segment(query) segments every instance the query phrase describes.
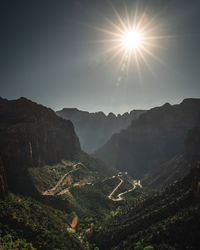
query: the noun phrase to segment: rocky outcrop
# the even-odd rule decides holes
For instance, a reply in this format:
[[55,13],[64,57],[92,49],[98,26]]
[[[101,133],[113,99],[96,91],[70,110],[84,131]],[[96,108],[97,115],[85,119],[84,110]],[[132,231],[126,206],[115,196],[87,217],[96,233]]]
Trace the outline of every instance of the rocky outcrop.
[[72,159],[75,154],[80,151],[80,146],[78,138],[75,134],[73,124],[69,121],[67,121],[59,117],[50,109],[23,98],[16,100],[9,101],[1,98],[0,101],[0,149],[1,157],[5,170],[8,182],[9,189],[20,192],[25,190],[32,189],[27,169],[35,167],[41,167],[46,164],[53,164],[58,162],[62,159]]
[[189,129],[199,126],[200,122],[200,99],[185,99],[181,104],[172,106],[168,103],[160,107],[153,108],[140,116],[137,120],[132,122],[131,126],[127,129],[122,131],[111,138],[106,145],[105,145],[94,154],[98,158],[104,160],[107,164],[120,170],[127,171],[135,177],[141,177],[146,173],[160,166],[182,152],[184,143],[185,137]]
[[137,118],[146,111],[142,110],[134,110],[129,113],[125,113],[122,115],[119,114],[117,117],[114,113],[109,113],[107,117],[103,112],[90,113],[85,111],[81,111],[75,108],[65,108],[56,112],[58,116],[60,116],[65,119],[72,121],[75,127],[76,132],[80,140],[81,146],[84,151],[88,153],[91,153],[95,151],[104,144],[105,144],[110,137],[115,133],[120,132],[120,130],[127,128],[133,120],[137,119]]

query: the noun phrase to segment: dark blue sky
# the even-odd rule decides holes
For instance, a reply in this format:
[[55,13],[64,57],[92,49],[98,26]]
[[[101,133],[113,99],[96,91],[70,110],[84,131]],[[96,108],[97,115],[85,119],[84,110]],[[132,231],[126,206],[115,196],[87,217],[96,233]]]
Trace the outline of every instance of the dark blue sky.
[[[0,11],[1,35],[0,56],[1,60],[0,73],[0,96],[10,99],[15,99],[22,96],[57,110],[66,107],[76,107],[82,110],[112,112],[116,113],[129,111],[133,109],[147,109],[167,102],[176,103],[187,97],[200,97],[200,84],[199,80],[200,70],[200,27],[200,1],[190,0],[173,0],[169,1],[157,0],[139,0],[137,4],[142,12],[146,11],[149,18],[155,17],[154,25],[157,35],[171,36],[157,42],[158,48],[154,48],[152,52],[162,60],[163,65],[149,56],[147,59],[154,74],[149,71],[145,64],[141,64],[141,79],[133,62],[130,67],[128,77],[123,77],[118,87],[115,82],[120,75],[117,68],[120,55],[114,60],[107,63],[112,54],[104,54],[103,51],[111,45],[105,42],[98,43],[93,41],[106,39],[105,34],[89,27],[89,25],[101,27],[105,29],[110,28],[104,17],[106,17],[117,23],[116,17],[108,1],[86,0],[81,1],[59,0],[7,0],[1,2]],[[135,1],[127,1],[115,0],[111,1],[123,19],[125,2],[131,14],[135,12]]]

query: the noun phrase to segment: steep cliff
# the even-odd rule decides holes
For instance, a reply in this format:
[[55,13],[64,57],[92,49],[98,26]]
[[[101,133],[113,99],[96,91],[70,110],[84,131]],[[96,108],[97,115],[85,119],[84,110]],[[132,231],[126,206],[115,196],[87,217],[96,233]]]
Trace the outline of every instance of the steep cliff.
[[115,133],[120,132],[120,130],[127,128],[133,120],[137,119],[137,118],[146,111],[142,110],[134,110],[129,113],[125,113],[122,115],[119,114],[117,117],[114,113],[109,113],[107,117],[103,112],[90,113],[85,111],[81,111],[75,108],[65,108],[56,112],[58,116],[60,116],[65,119],[71,120],[73,123],[78,136],[80,140],[81,146],[84,151],[88,153],[91,153],[95,151],[104,144],[105,144],[110,137]]
[[0,98],[0,154],[5,170],[9,187],[12,191],[27,192],[33,189],[28,173],[27,168],[40,167],[46,164],[52,164],[58,162],[62,159],[72,159],[74,155],[80,151],[80,146],[79,141],[74,131],[73,124],[69,121],[64,120],[56,115],[52,110],[24,98],[10,101]]
[[0,198],[5,198],[7,196],[8,192],[7,181],[4,167],[3,163],[0,157]]
[[153,108],[142,115],[137,120],[132,122],[128,129],[122,131],[111,138],[106,145],[105,145],[94,154],[98,158],[102,159],[108,164],[121,170],[127,171],[134,176],[140,177],[149,171],[154,169],[174,157],[178,154],[183,151],[184,139],[189,129],[199,126],[200,122],[200,99],[185,99],[181,104],[172,106],[168,103],[160,107]]

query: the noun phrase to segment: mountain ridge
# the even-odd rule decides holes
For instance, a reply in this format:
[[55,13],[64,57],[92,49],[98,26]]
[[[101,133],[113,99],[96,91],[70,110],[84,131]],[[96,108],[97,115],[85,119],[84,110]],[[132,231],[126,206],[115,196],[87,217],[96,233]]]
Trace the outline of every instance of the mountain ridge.
[[57,115],[67,120],[71,120],[73,123],[77,134],[80,140],[81,146],[84,151],[88,153],[92,153],[105,143],[113,134],[118,132],[123,129],[124,129],[130,125],[131,121],[136,119],[146,111],[144,110],[133,110],[129,113],[127,112],[121,115],[120,114],[116,115],[111,112],[107,115],[106,115],[101,111],[93,113],[87,111],[83,111],[76,108],[64,108],[61,110],[56,112]]
[[172,105],[167,103],[162,106],[151,109],[140,116],[137,120],[133,121],[130,126],[119,133],[112,136],[110,140],[102,147],[93,154],[97,158],[104,160],[106,164],[123,171],[127,171],[136,177],[140,177],[154,168],[158,167],[166,161],[171,159],[182,151],[186,134],[190,128],[191,129],[199,125],[200,121],[200,99],[195,99],[192,98],[188,99],[184,99],[180,104]]

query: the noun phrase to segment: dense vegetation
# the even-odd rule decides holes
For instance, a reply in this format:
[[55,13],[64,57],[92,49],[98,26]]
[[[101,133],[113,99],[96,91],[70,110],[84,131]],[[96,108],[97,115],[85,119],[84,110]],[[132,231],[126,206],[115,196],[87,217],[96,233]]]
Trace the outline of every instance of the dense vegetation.
[[193,192],[191,190],[191,184],[194,178],[192,173],[180,181],[153,195],[142,202],[140,201],[128,206],[122,210],[116,215],[111,217],[95,227],[93,229],[88,235],[90,240],[98,245],[102,249],[145,249],[146,246],[154,247],[154,249],[198,249],[199,245],[200,229],[200,220],[199,216],[200,212],[200,205],[194,198]]
[[[67,173],[69,173],[60,185],[55,190],[52,196],[41,196],[40,200],[44,203],[67,212],[72,217],[77,216],[79,220],[76,230],[82,233],[92,225],[92,226],[105,217],[109,217],[112,212],[126,205],[126,201],[122,201],[119,203],[114,202],[107,197],[109,195],[119,182],[116,171],[111,169],[107,169],[103,163],[90,157],[87,154],[81,153],[75,157],[73,161],[64,160],[59,164],[51,166],[46,165],[42,168],[29,169],[29,172],[34,183],[41,194],[46,190],[54,187],[60,178]],[[117,191],[114,197],[123,192],[131,188],[133,180],[126,175],[123,175],[124,182]],[[145,192],[140,189],[134,192],[134,195],[128,194],[126,196],[128,200],[137,199],[145,195]],[[73,166],[79,163],[80,162],[84,165],[79,165],[73,170]]]
[[[26,249],[80,249],[85,247],[89,249],[95,248],[95,244],[90,244],[87,239],[86,232],[91,230],[94,226],[105,218],[109,218],[118,213],[127,205],[128,200],[117,202],[113,202],[108,196],[119,182],[116,171],[106,169],[104,164],[82,153],[71,161],[64,160],[60,163],[55,165],[47,165],[41,168],[33,168],[29,169],[29,173],[34,184],[41,195],[36,199],[28,198],[10,193],[7,199],[1,201],[0,206],[1,221],[0,226],[1,239],[0,244],[5,249],[13,248]],[[67,173],[70,173],[63,180],[52,195],[42,195],[45,190],[53,188],[61,177]],[[116,194],[127,190],[132,187],[131,182],[127,175],[124,175],[124,182],[122,186]],[[145,193],[140,189],[134,192],[134,199],[140,199]],[[68,189],[66,193],[59,195],[60,191]],[[82,243],[77,237],[78,234],[82,240]],[[84,165],[78,165],[79,161]],[[74,168],[75,164],[78,167]],[[76,225],[73,224],[76,220]]]
[[[30,198],[26,198],[10,193],[8,199],[0,201],[0,245],[4,246],[3,250],[4,249],[20,248],[29,249],[34,249],[33,247],[40,249],[84,249],[84,244],[80,242],[76,234],[70,230],[70,226],[71,220],[70,216],[63,212],[59,210],[54,209],[50,207],[40,203]],[[27,242],[31,242],[33,244],[28,244]]]
[[[194,171],[179,181],[171,185],[157,193],[151,193],[144,189],[138,187],[123,196],[124,200],[117,202],[111,200],[108,196],[119,183],[122,178],[123,182],[112,198],[117,198],[118,194],[127,190],[131,189],[133,181],[127,174],[118,174],[113,170],[108,170],[104,171],[105,165],[99,162],[82,153],[71,161],[64,160],[60,163],[52,166],[47,165],[42,168],[28,169],[33,182],[41,194],[37,201],[29,197],[28,198],[10,193],[8,198],[0,202],[0,247],[3,249],[89,249],[132,249],[136,250],[143,249],[198,249],[199,245],[198,239],[200,236],[200,206],[197,199],[194,199],[194,193],[191,187],[194,180]],[[61,177],[67,173],[68,174],[52,195],[41,195],[46,189],[52,189]],[[68,191],[60,196],[59,194],[63,189]],[[196,175],[196,182],[200,175]],[[73,168],[76,164],[77,168]],[[79,164],[80,161],[83,165]]]

